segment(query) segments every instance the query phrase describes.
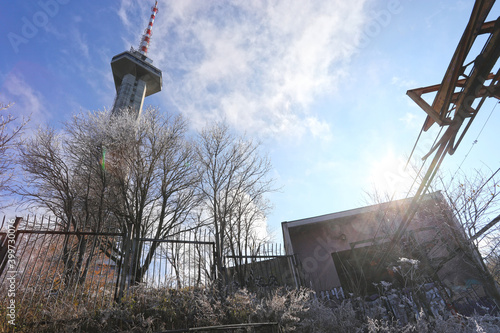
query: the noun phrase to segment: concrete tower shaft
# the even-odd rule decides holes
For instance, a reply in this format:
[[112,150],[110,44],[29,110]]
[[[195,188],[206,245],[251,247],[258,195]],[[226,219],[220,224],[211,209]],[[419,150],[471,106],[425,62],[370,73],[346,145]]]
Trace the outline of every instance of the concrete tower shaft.
[[152,28],[156,14],[158,10],[157,1],[152,9],[152,14],[147,28],[141,42],[139,51],[132,48],[113,57],[111,62],[111,66],[117,94],[112,111],[113,115],[125,110],[131,110],[139,117],[145,97],[161,91],[162,85],[162,71],[152,65],[152,60],[146,56],[149,46],[150,38],[152,34]]

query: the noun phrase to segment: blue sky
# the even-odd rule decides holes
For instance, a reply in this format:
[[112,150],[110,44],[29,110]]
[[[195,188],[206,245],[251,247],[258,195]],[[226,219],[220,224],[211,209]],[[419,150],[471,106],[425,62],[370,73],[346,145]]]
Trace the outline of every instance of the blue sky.
[[[274,166],[273,176],[281,190],[268,196],[275,206],[268,218],[268,225],[281,240],[280,222],[287,221],[355,208],[366,204],[364,191],[370,191],[374,185],[385,191],[404,196],[410,179],[402,169],[403,158],[409,154],[426,116],[405,94],[408,89],[440,83],[469,18],[474,1],[369,1],[361,0],[301,1],[173,1],[162,0],[159,4],[149,55],[163,72],[163,91],[145,100],[145,105],[157,106],[165,112],[183,113],[190,121],[193,130],[201,128],[211,121],[225,119],[235,130],[261,142],[263,151],[268,153]],[[115,95],[110,65],[113,56],[133,46],[138,47],[141,35],[147,25],[153,1],[123,1],[29,0],[0,3],[0,103],[14,102],[11,111],[17,115],[31,115],[30,129],[43,122],[58,127],[76,111],[111,108]],[[496,102],[490,101],[483,106],[457,153],[446,158],[442,170],[454,173],[484,125],[484,129],[462,167],[466,171],[476,168],[497,169],[500,162],[496,129],[500,127],[500,111],[495,111],[485,123]],[[436,135],[436,127],[424,134],[417,148],[415,161],[426,153]],[[494,6],[490,19],[500,16],[499,6]]]

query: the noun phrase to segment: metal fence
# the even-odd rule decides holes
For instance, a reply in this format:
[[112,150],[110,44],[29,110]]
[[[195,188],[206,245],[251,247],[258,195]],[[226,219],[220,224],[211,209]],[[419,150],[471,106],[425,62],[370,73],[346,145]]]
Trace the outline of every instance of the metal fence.
[[[0,285],[14,286],[17,302],[27,306],[42,305],[60,300],[75,303],[88,302],[97,307],[121,298],[131,286],[141,283],[148,287],[184,288],[189,287],[204,287],[218,279],[215,263],[216,256],[215,245],[207,231],[195,230],[175,230],[167,239],[152,239],[146,238],[134,239],[131,253],[128,260],[120,255],[126,236],[119,232],[83,232],[63,230],[57,220],[46,218],[26,218],[7,221],[4,216],[0,229]],[[239,253],[222,257],[230,285],[252,289],[268,289],[283,285],[295,286],[293,275],[289,268],[290,256],[284,255],[280,247],[270,243],[251,253]],[[2,292],[8,291],[3,287]]]
[[71,232],[61,230],[53,219],[35,218],[25,220],[18,218],[13,221],[6,221],[5,216],[2,221],[0,236],[1,249],[0,254],[0,284],[8,286],[7,291],[12,291],[15,295],[18,304],[23,304],[29,307],[35,304],[42,306],[50,302],[56,302],[61,299],[75,303],[90,301],[96,306],[112,299],[116,291],[118,272],[109,262],[104,250],[108,248],[112,249],[121,241],[122,233]]

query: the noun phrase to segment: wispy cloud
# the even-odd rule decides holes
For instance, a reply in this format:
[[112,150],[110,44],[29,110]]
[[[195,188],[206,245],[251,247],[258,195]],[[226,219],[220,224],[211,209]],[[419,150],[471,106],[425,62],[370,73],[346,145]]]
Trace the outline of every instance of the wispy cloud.
[[86,35],[81,33],[78,29],[72,29],[71,33],[71,37],[70,39],[73,43],[75,47],[75,49],[79,50],[81,55],[82,55],[88,60],[90,59],[89,52],[89,47]]
[[[316,98],[335,91],[339,82],[344,77],[349,59],[356,50],[364,17],[363,8],[365,0],[358,0],[347,3],[338,1],[258,1],[246,2],[234,1],[216,2],[194,1],[170,1],[160,4],[150,54],[165,75],[163,97],[189,117],[195,126],[203,126],[209,120],[223,117],[239,129],[264,135],[279,136],[300,136],[306,134],[328,138],[329,126],[311,107]],[[137,28],[139,21],[131,23],[132,12],[143,11],[142,17],[148,17],[144,9],[140,9],[128,0],[123,0],[118,14],[126,26]]]
[[50,118],[50,114],[44,105],[43,97],[41,93],[33,89],[30,85],[26,83],[24,79],[21,75],[9,74],[6,78],[0,90],[1,92],[0,99],[5,103],[14,103],[9,111],[16,116],[20,118],[30,118],[30,124],[34,125],[43,123]]
[[417,119],[418,119],[417,115],[411,112],[406,112],[404,117],[400,118],[399,120],[403,122],[408,126],[414,125],[415,124]]
[[416,88],[417,83],[415,80],[409,79],[405,79],[400,77],[394,76],[391,80],[391,84],[392,84],[398,87],[409,89]]
[[130,26],[132,22],[129,21],[128,13],[130,12],[133,5],[133,1],[131,0],[122,0],[121,3],[120,7],[118,11],[118,15],[120,18],[122,22],[126,27],[130,27]]

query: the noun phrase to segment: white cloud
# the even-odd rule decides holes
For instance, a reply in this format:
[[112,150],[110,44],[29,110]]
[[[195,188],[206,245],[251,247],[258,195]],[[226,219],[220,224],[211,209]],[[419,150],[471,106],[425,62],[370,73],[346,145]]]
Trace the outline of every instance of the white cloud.
[[[329,138],[330,127],[310,107],[317,97],[334,92],[346,72],[345,68],[350,56],[355,52],[364,17],[363,8],[365,0],[350,1],[296,1],[211,2],[203,1],[170,1],[160,3],[150,50],[150,56],[165,75],[163,97],[189,117],[195,126],[203,126],[209,120],[223,117],[238,129],[263,135],[282,136],[301,136],[307,134],[322,138]],[[131,32],[141,25],[146,26],[149,8],[140,7],[128,0],[123,0],[118,14],[131,33],[137,36],[143,31]],[[131,14],[141,12],[140,19]]]
[[132,24],[129,19],[128,16],[128,12],[130,12],[132,8],[133,4],[133,0],[122,0],[118,11],[118,15],[122,22],[126,27],[130,27]]
[[321,138],[322,140],[329,141],[333,138],[332,137],[329,124],[312,117],[310,117],[306,119],[305,123],[308,129],[315,138]]
[[403,122],[408,126],[416,125],[414,124],[416,123],[418,118],[414,113],[410,112],[406,112],[404,117],[400,118],[399,120]]
[[90,59],[89,52],[89,48],[87,40],[86,35],[82,35],[82,33],[77,29],[72,29],[71,33],[71,37],[70,39],[74,45],[75,49],[79,50],[81,55],[82,55],[88,60]]
[[32,125],[35,124],[43,123],[51,116],[44,106],[42,94],[34,89],[25,82],[23,77],[19,75],[11,74],[6,77],[6,78],[3,84],[2,91],[0,98],[6,100],[1,102],[9,103],[12,102],[13,104],[9,111],[17,117],[22,118],[22,117],[29,118]]
[[416,84],[417,84],[415,80],[410,80],[394,76],[393,78],[392,76],[391,84],[395,85],[396,86],[408,89],[411,89],[416,88]]

